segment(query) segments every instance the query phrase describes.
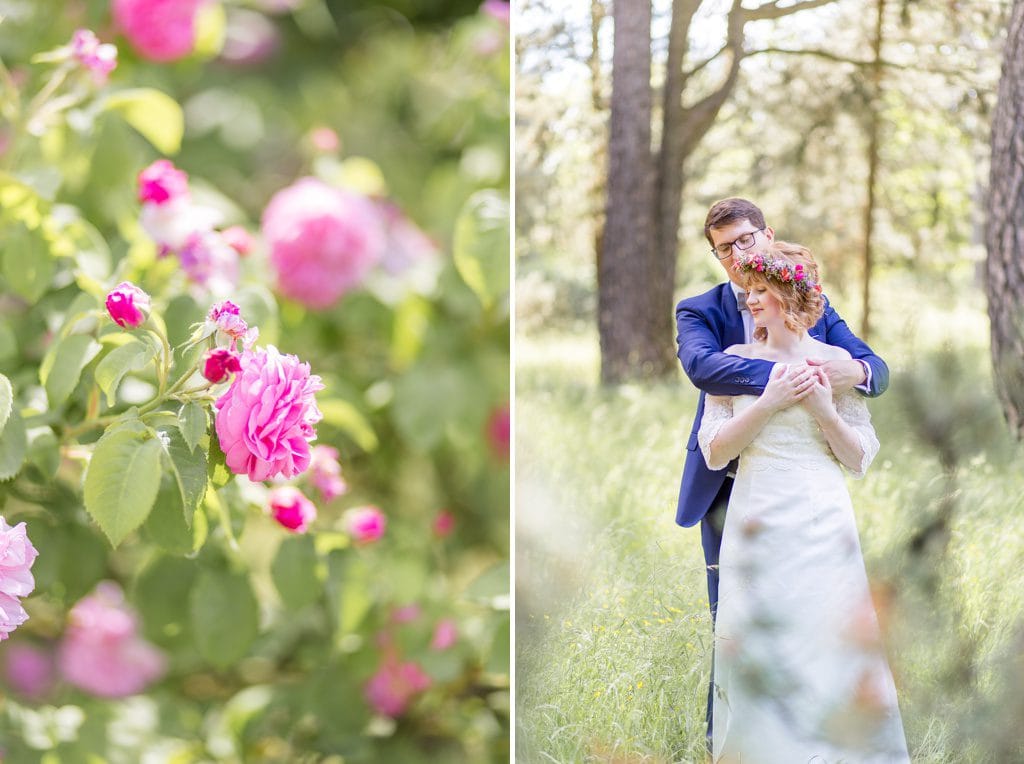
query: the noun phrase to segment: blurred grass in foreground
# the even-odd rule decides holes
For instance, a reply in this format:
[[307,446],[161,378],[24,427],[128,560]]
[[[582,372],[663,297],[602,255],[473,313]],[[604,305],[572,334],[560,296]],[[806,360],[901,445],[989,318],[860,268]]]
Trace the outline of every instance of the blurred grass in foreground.
[[[681,374],[674,382],[603,390],[597,387],[598,354],[595,334],[539,332],[517,337],[516,493],[517,575],[517,762],[687,762],[704,760],[704,712],[712,637],[698,527],[684,530],[673,523],[678,485],[697,393]],[[957,351],[945,347],[928,316],[917,318],[933,350],[920,350],[906,329],[895,329],[878,344],[894,372],[891,391],[869,405],[883,447],[864,481],[849,481],[869,575],[888,601],[889,649],[909,745],[915,762],[971,762],[1024,760],[1016,719],[1024,689],[1020,626],[1024,599],[1024,453],[1007,435],[992,396],[983,320],[976,308],[955,324]],[[944,471],[937,440],[953,446],[954,466]],[[912,407],[929,414],[926,427],[907,418]],[[940,523],[943,508],[952,509],[948,525]]]

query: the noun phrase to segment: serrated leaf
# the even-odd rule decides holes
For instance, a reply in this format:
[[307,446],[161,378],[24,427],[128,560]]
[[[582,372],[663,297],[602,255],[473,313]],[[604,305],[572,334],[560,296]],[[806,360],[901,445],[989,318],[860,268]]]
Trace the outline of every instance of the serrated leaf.
[[95,371],[95,380],[106,397],[108,407],[115,405],[117,388],[124,376],[131,371],[141,371],[155,355],[156,349],[151,343],[138,340],[133,340],[112,350],[98,364]]
[[101,349],[101,345],[90,336],[78,334],[65,337],[55,344],[47,353],[40,367],[40,380],[44,385],[51,408],[56,408],[66,400],[78,383],[82,370],[95,356]]
[[6,481],[18,473],[25,460],[27,445],[27,438],[23,421],[17,408],[12,407],[7,422],[0,436],[0,481]]
[[21,223],[11,225],[3,242],[3,274],[11,289],[30,302],[36,302],[48,289],[54,273],[54,262],[48,243],[39,230],[31,230]]
[[202,572],[190,595],[190,612],[192,629],[200,655],[216,667],[225,669],[246,655],[258,633],[258,604],[246,574],[222,570],[208,569]]
[[170,96],[158,90],[150,88],[136,88],[119,91],[108,96],[104,105],[107,110],[117,113],[129,124],[145,137],[162,154],[173,155],[179,151],[184,131],[184,115],[181,106]]
[[122,427],[104,434],[98,442],[87,469],[84,486],[85,507],[115,548],[146,520],[158,493],[161,475],[160,467],[161,443],[155,438],[144,439],[144,435],[129,427]]
[[509,290],[510,278],[509,252],[510,248],[509,219],[509,206],[507,200],[495,191],[485,190],[473,194],[464,205],[456,221],[453,240],[453,259],[457,270],[464,281],[474,292],[485,307],[489,307]]
[[201,449],[193,451],[189,449],[180,431],[176,428],[171,428],[166,433],[170,444],[164,448],[171,463],[171,472],[179,487],[186,522],[190,527],[196,508],[205,496],[209,480],[206,453]]
[[284,603],[292,609],[299,609],[316,601],[321,594],[322,585],[317,574],[317,556],[313,539],[308,536],[292,536],[284,539],[279,546],[271,567],[273,581]]
[[5,426],[13,406],[13,388],[8,378],[4,375],[0,373],[0,432],[2,432]]
[[205,406],[193,401],[182,405],[178,415],[178,428],[190,451],[194,451],[200,439],[206,434],[208,426],[208,418]]

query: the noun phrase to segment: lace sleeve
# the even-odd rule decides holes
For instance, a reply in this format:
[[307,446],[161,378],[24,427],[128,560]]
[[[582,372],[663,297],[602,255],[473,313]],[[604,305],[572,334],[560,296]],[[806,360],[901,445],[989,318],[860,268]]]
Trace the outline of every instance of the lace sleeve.
[[850,470],[853,477],[858,478],[864,477],[866,470],[877,454],[880,445],[871,422],[871,417],[865,399],[860,395],[851,392],[839,396],[836,400],[836,408],[840,417],[855,430],[859,438],[863,453],[858,470]]
[[706,463],[710,470],[722,470],[728,465],[729,460],[719,463],[712,463],[710,452],[711,445],[722,426],[731,418],[733,413],[732,398],[727,396],[715,396],[707,395],[700,427],[698,433],[698,442]]

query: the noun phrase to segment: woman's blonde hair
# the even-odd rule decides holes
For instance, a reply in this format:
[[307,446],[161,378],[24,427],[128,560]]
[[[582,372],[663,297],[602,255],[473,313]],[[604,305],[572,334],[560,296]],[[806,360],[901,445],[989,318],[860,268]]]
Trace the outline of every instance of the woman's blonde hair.
[[[739,272],[744,290],[749,292],[754,286],[764,286],[780,301],[786,327],[793,331],[806,331],[816,324],[824,313],[825,302],[822,296],[817,264],[809,250],[804,246],[775,239],[762,255],[753,255],[737,260],[734,266]],[[763,326],[754,330],[754,340],[764,340],[768,332]]]

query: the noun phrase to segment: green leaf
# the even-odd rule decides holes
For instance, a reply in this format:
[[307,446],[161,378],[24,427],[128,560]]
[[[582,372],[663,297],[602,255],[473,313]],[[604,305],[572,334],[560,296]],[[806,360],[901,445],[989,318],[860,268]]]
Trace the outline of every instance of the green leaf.
[[145,567],[137,579],[133,595],[133,600],[141,615],[146,636],[162,645],[177,644],[186,635],[189,627],[190,595],[199,573],[195,562],[181,557],[159,555]]
[[105,394],[108,408],[116,403],[116,391],[123,377],[129,372],[142,370],[146,365],[156,354],[156,349],[153,344],[139,340],[133,340],[109,352],[98,364],[95,371],[95,381]]
[[490,307],[509,290],[510,276],[509,250],[510,246],[509,223],[509,208],[507,200],[493,190],[484,190],[473,194],[462,208],[456,221],[453,240],[453,259],[460,276],[475,293],[485,307]]
[[214,666],[225,669],[246,655],[258,633],[258,604],[246,574],[223,570],[203,570],[191,594],[190,601],[191,624],[199,653]]
[[190,451],[194,451],[200,439],[206,434],[208,426],[208,418],[205,406],[193,401],[185,404],[181,407],[178,417],[178,427]]
[[168,552],[181,555],[190,553],[200,548],[206,541],[208,527],[205,512],[194,513],[191,519],[191,526],[187,520],[180,486],[170,470],[162,475],[159,491],[151,511],[142,528],[149,539]]
[[487,672],[497,674],[509,675],[511,650],[510,643],[510,617],[506,615],[495,623],[490,647],[485,667]]
[[54,263],[48,242],[39,230],[31,230],[21,223],[15,223],[9,227],[7,235],[3,243],[3,274],[11,289],[30,302],[36,302],[47,290],[54,275]]
[[98,442],[85,476],[84,493],[86,509],[116,548],[128,535],[145,521],[155,501],[160,485],[160,458],[162,449],[159,439],[145,438],[145,434],[125,427],[106,432]]
[[8,378],[0,372],[0,432],[2,432],[13,407],[13,388]]
[[184,115],[181,107],[173,98],[158,90],[150,88],[136,88],[119,91],[107,97],[104,105],[107,110],[117,113],[129,124],[145,137],[162,154],[172,155],[179,152],[184,131]]
[[427,362],[414,367],[396,381],[393,405],[390,409],[391,417],[403,438],[419,451],[428,451],[440,443],[449,426],[470,421],[479,421],[481,425],[486,415],[487,391],[479,383],[478,378],[467,370],[447,363]]
[[12,407],[7,422],[0,436],[0,481],[6,481],[18,473],[25,460],[27,445],[27,437],[23,421],[17,408]]
[[224,486],[230,481],[232,474],[226,464],[226,456],[220,446],[219,439],[215,431],[211,430],[209,440],[208,476],[210,481],[215,488],[219,488]]
[[51,429],[47,428],[33,437],[29,446],[27,458],[31,464],[35,465],[44,476],[50,479],[55,478],[60,465],[61,456],[59,441]]
[[337,627],[336,636],[340,638],[356,631],[370,609],[373,601],[369,591],[370,575],[366,562],[355,556],[337,551],[331,553],[328,558],[328,573]]
[[51,347],[44,358],[40,368],[40,380],[45,387],[51,408],[56,408],[66,400],[78,383],[82,370],[103,347],[90,336],[77,334],[65,337]]
[[374,452],[379,445],[379,441],[371,425],[355,406],[346,401],[337,398],[318,401],[318,405],[323,415],[323,421],[349,435],[364,452]]
[[321,594],[322,585],[317,573],[318,562],[313,539],[304,535],[285,538],[280,545],[271,567],[271,571],[274,583],[284,603],[292,609],[298,609],[315,602]]
[[206,454],[202,449],[191,451],[178,428],[171,428],[166,433],[170,443],[165,448],[165,452],[171,463],[171,472],[178,485],[182,500],[185,520],[191,526],[194,512],[206,493],[209,481]]
[[499,562],[485,570],[470,583],[465,592],[467,598],[486,601],[496,607],[508,599],[510,590],[508,562]]

